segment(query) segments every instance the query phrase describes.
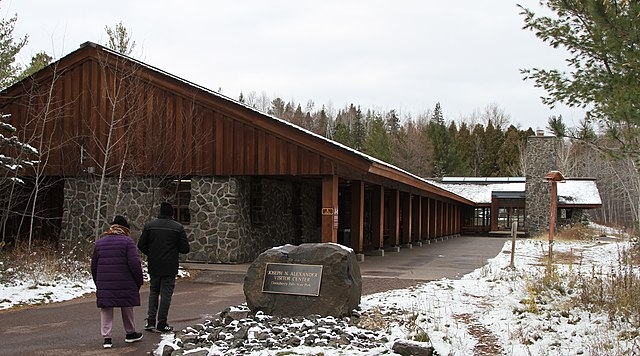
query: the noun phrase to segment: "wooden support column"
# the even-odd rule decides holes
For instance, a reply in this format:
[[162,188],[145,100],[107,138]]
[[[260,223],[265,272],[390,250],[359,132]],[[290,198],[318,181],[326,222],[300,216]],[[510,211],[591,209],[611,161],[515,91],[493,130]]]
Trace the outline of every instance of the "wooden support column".
[[379,249],[383,249],[384,245],[384,217],[385,213],[384,208],[384,186],[376,186],[372,188],[371,201],[371,208],[372,242],[375,248]]
[[337,243],[338,219],[338,176],[334,175],[327,177],[323,177],[322,184],[322,223],[321,227],[322,231],[322,242],[330,242]]
[[351,225],[350,236],[351,248],[358,254],[363,253],[364,247],[363,237],[364,225],[364,181],[351,181]]
[[436,218],[436,227],[435,236],[437,237],[441,237],[442,235],[443,219],[442,206],[442,202],[440,201],[436,201],[436,212],[435,210]]
[[426,240],[430,240],[430,234],[431,206],[431,201],[428,197],[424,197],[424,223],[423,228],[424,232],[423,234],[424,238],[422,239]]
[[452,219],[451,208],[451,204],[449,203],[445,203],[445,213],[446,211],[445,218],[445,236],[449,236],[451,233],[451,225]]
[[402,244],[406,245],[411,243],[412,227],[412,206],[411,202],[412,198],[412,193],[403,194],[401,199],[402,203],[402,221],[403,225],[402,238]]
[[422,237],[421,238],[422,230],[422,196],[416,195],[413,200],[413,224],[414,226],[412,230],[413,234],[412,241],[417,242],[421,241]]
[[437,224],[436,207],[436,200],[432,199],[430,199],[429,208],[430,212],[429,213],[429,238],[432,239],[436,238],[436,228]]
[[391,244],[395,247],[400,245],[400,237],[399,233],[400,227],[400,192],[397,190],[391,190],[389,196],[389,226]]
[[497,231],[498,229],[498,205],[497,198],[493,196],[492,195],[491,202],[491,211],[490,215],[491,219],[491,223],[490,230],[493,231]]

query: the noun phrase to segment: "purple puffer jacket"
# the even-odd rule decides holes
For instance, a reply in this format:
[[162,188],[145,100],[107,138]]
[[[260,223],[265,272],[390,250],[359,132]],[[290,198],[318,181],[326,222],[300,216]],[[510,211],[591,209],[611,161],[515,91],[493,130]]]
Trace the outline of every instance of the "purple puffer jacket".
[[91,261],[91,270],[93,279],[96,285],[97,304],[98,308],[121,307],[131,307],[140,305],[140,297],[139,290],[143,283],[143,277],[140,259],[137,248],[131,237],[124,235],[105,235],[96,242]]

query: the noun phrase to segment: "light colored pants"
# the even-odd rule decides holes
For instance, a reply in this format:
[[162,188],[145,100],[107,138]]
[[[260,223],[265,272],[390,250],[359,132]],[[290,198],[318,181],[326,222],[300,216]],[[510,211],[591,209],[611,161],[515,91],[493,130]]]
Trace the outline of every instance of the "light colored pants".
[[[111,338],[112,333],[113,319],[113,308],[101,308],[101,333],[104,338]],[[124,329],[127,334],[132,333],[136,331],[135,324],[134,307],[121,307],[121,312]]]

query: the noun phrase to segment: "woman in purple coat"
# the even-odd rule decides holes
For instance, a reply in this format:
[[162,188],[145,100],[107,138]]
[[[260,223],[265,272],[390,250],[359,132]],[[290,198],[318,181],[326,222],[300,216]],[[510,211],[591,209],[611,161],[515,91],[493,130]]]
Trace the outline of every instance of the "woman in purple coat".
[[103,348],[110,348],[112,344],[113,308],[120,307],[124,328],[126,333],[125,342],[135,342],[141,340],[144,335],[136,331],[133,307],[140,306],[140,297],[139,290],[143,283],[143,276],[140,259],[136,245],[130,236],[129,224],[125,218],[117,215],[110,227],[96,243],[91,260],[91,268],[92,276],[96,286],[97,305],[101,310],[101,333],[104,340]]

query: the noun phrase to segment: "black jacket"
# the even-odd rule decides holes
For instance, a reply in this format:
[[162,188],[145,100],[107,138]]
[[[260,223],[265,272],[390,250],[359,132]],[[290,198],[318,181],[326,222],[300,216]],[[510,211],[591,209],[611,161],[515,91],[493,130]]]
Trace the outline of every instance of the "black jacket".
[[190,250],[189,243],[183,226],[169,217],[160,215],[156,220],[146,223],[139,240],[138,245],[138,249],[148,257],[148,274],[156,276],[169,276],[178,274],[178,263],[179,253],[187,254]]

